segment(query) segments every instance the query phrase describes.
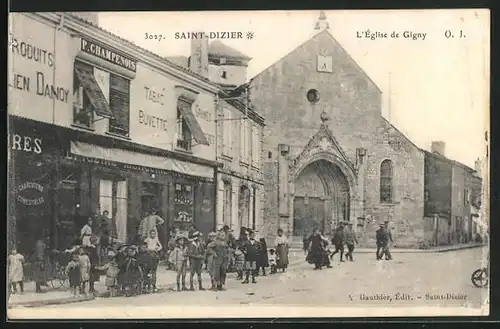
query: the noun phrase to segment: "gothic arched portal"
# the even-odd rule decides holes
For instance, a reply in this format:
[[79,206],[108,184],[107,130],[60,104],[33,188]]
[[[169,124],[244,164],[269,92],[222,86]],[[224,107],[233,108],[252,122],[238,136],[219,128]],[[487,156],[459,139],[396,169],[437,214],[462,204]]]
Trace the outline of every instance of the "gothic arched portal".
[[324,159],[320,159],[310,163],[302,169],[295,180],[295,184],[293,220],[293,232],[295,236],[310,233],[317,227],[329,234],[332,227],[341,221],[348,221],[350,217],[350,189],[348,181],[346,177],[337,165]]

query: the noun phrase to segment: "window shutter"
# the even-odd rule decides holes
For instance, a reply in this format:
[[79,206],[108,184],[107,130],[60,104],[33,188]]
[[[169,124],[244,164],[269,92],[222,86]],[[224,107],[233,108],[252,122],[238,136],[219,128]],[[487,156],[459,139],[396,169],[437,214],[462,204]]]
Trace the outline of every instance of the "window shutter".
[[128,135],[129,129],[129,125],[130,87],[130,80],[112,74],[110,77],[110,107],[113,114],[115,118],[110,121],[110,131]]

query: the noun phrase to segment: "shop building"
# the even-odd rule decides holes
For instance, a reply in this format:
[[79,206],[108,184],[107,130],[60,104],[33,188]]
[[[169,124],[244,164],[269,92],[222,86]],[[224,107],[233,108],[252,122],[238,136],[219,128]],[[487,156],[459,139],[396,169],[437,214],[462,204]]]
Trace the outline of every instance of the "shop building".
[[[9,57],[9,86],[8,109],[10,125],[9,151],[9,245],[17,244],[28,250],[42,234],[51,237],[53,248],[64,248],[79,230],[87,217],[108,210],[116,222],[119,239],[125,242],[135,239],[138,223],[153,208],[167,222],[160,229],[160,239],[165,242],[171,227],[194,225],[206,233],[214,229],[216,222],[216,187],[218,167],[216,148],[216,103],[219,87],[203,77],[168,61],[73,15],[49,13],[10,14]],[[39,169],[28,169],[26,163]]]

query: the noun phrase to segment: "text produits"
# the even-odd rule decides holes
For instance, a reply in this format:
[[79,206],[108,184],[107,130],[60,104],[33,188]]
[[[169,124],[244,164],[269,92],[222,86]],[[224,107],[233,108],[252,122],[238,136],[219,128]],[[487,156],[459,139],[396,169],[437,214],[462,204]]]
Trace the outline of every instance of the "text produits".
[[13,54],[15,54],[27,59],[52,67],[54,66],[54,54],[44,49],[35,46],[29,43],[20,40],[16,38],[13,35],[9,35],[9,39],[8,44]]

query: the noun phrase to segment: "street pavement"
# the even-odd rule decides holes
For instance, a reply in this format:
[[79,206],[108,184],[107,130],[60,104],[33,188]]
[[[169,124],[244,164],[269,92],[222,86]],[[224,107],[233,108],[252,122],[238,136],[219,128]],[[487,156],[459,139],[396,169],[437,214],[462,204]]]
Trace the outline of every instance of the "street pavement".
[[[44,309],[89,308],[112,306],[160,306],[205,305],[209,306],[230,305],[279,305],[288,306],[389,307],[436,306],[470,307],[479,308],[488,295],[488,288],[475,288],[469,279],[473,271],[482,265],[483,251],[480,247],[443,253],[420,253],[394,254],[394,261],[375,261],[374,255],[366,253],[355,254],[355,262],[339,262],[338,255],[335,256],[333,269],[314,270],[312,265],[302,261],[284,273],[258,277],[256,284],[243,284],[235,279],[235,274],[230,274],[227,281],[227,290],[220,292],[205,291],[185,292],[170,291],[133,297],[99,298],[74,304],[52,305],[43,307]],[[209,277],[204,273],[205,286],[208,287]]]

